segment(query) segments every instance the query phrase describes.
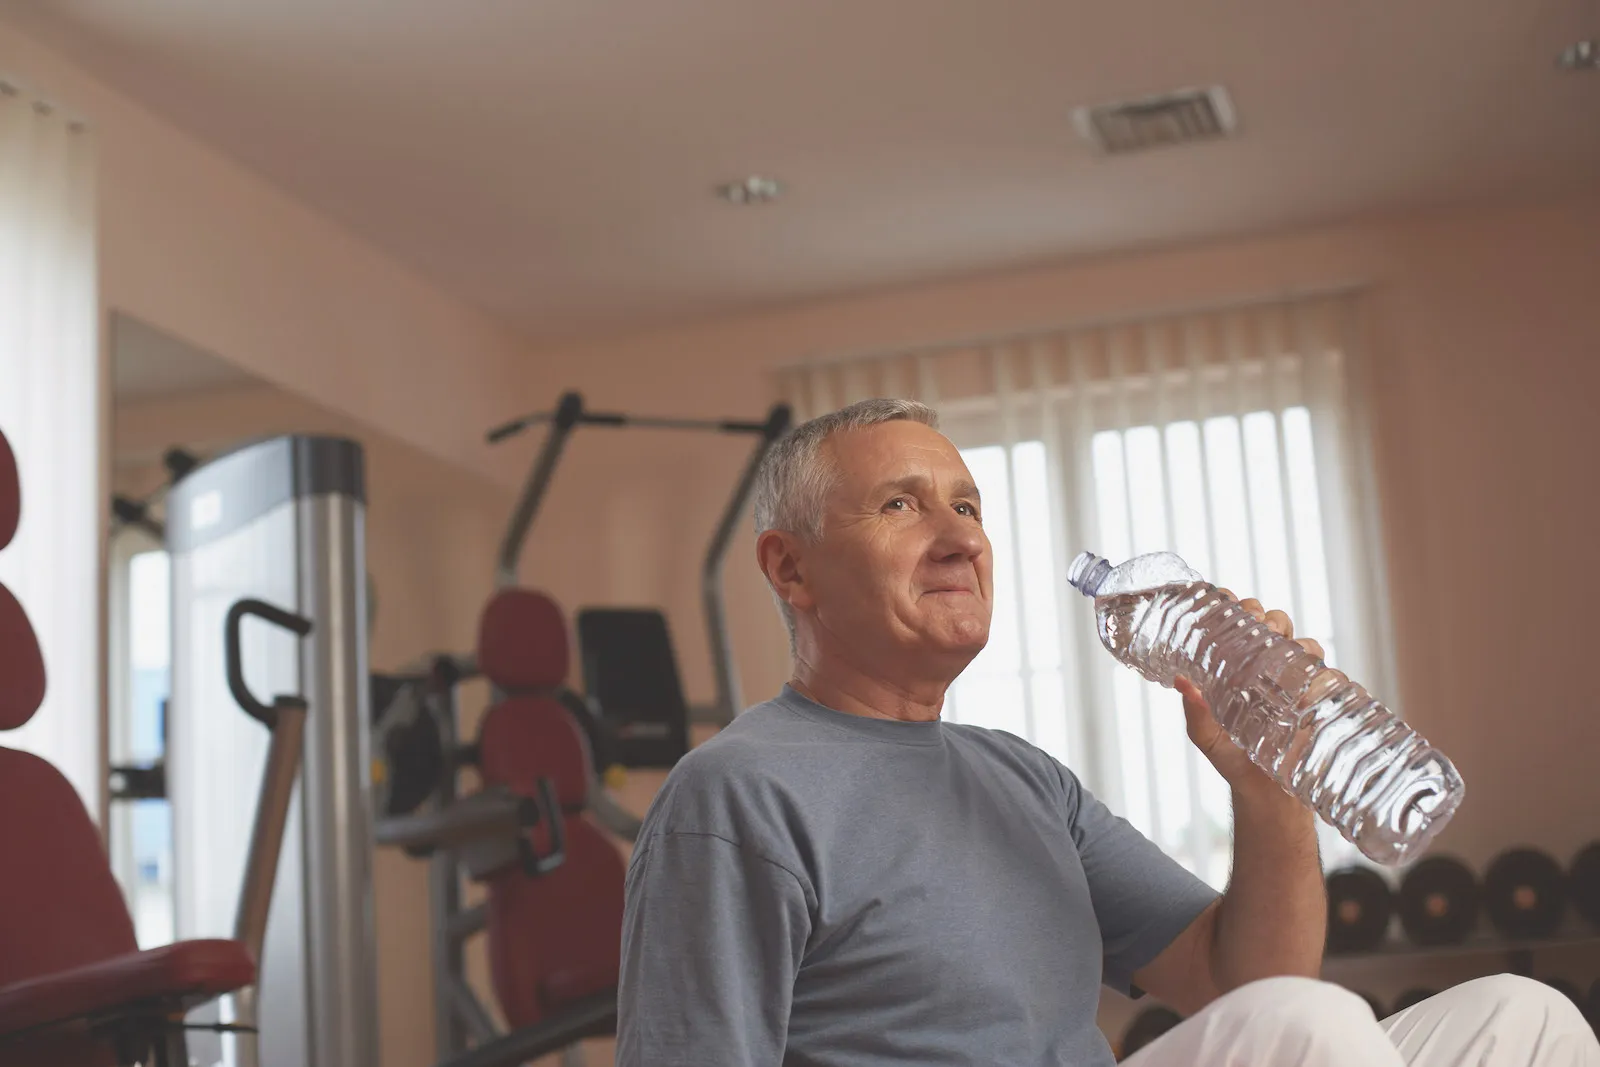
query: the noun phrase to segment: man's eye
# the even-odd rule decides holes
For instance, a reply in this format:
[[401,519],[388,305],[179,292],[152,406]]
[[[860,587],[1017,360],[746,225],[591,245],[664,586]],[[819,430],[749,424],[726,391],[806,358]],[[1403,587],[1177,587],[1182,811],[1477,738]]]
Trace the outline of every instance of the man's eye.
[[974,505],[967,503],[962,503],[957,505],[958,510],[976,519],[981,519],[978,510]]
[[903,510],[909,506],[909,499],[902,497],[898,497],[891,500],[886,504],[886,508],[893,510]]

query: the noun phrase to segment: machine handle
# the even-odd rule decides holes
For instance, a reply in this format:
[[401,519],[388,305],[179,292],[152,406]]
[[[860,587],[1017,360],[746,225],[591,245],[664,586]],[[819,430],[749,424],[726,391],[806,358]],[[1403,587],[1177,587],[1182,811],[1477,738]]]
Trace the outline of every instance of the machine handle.
[[312,624],[310,620],[259,600],[246,598],[234,603],[228,612],[225,624],[226,668],[229,689],[235,700],[245,712],[271,730],[277,727],[280,708],[290,707],[304,710],[307,705],[304,697],[283,695],[276,697],[272,706],[264,705],[253,696],[244,680],[241,648],[242,622],[246,616],[253,615],[302,637],[312,632]]

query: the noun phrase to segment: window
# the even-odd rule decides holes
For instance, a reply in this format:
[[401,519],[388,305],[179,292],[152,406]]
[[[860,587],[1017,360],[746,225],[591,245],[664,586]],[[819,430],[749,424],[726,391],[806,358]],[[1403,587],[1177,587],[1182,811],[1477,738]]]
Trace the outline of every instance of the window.
[[[149,766],[161,763],[165,753],[165,716],[170,687],[170,557],[152,537],[133,527],[124,527],[112,540],[112,646],[110,760],[114,766]],[[174,940],[172,823],[170,806],[165,799],[113,800],[109,835],[113,867],[127,900],[140,946],[148,949]]]
[[[1092,605],[1064,581],[1067,562],[1086,549],[1118,562],[1145,552],[1173,550],[1213,582],[1291,614],[1299,637],[1317,638],[1333,663],[1384,695],[1383,585],[1349,375],[1354,300],[1349,296],[1265,306],[790,370],[790,398],[808,415],[874,394],[917,395],[940,410],[941,427],[959,446],[983,494],[985,525],[994,547],[996,607],[988,645],[951,688],[945,714],[951,720],[1017,733],[1072,768],[1096,794],[1190,870],[1219,889],[1227,881],[1231,852],[1230,803],[1226,785],[1188,741],[1179,698],[1118,665],[1098,642]],[[1359,862],[1359,853],[1324,825],[1324,864]]]
[[[1338,666],[1317,500],[1320,494],[1307,410],[1299,406],[1283,410],[1097,432],[1092,442],[1094,498],[1104,521],[1099,553],[1116,562],[1146,552],[1173,550],[1213,582],[1291,612],[1298,636],[1316,638]],[[997,612],[988,646],[954,687],[947,713],[951,719],[1022,735],[1064,763],[1071,763],[1057,611],[1088,611],[1087,602],[1058,604],[1049,500],[1051,482],[1042,441],[1024,441],[1007,448],[996,444],[962,450],[985,499],[986,526],[994,544]],[[1125,817],[1201,877],[1220,887],[1227,875],[1231,845],[1227,788],[1215,771],[1188,745],[1175,695],[1162,693],[1125,669],[1112,667],[1112,710]]]

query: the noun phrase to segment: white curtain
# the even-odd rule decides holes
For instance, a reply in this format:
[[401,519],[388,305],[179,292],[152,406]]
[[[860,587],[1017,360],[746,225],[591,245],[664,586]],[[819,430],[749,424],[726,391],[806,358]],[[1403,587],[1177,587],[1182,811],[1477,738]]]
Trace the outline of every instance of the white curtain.
[[[1385,586],[1360,400],[1360,296],[1348,292],[801,365],[780,371],[779,390],[804,419],[872,395],[920,398],[940,411],[941,427],[962,450],[983,495],[986,527],[995,546],[996,607],[989,646],[951,690],[947,717],[1018,733],[1069,764],[1099,794],[1192,870],[1218,885],[1226,878],[1229,838],[1227,789],[1187,744],[1177,700],[1115,664],[1096,639],[1092,606],[1065,583],[1067,561],[1084,549],[1118,561],[1146,551],[1174,550],[1213,581],[1291,613],[1300,635],[1319,638],[1335,664],[1391,702]],[[1328,861],[1350,862],[1354,851],[1325,833]]]
[[79,791],[92,815],[99,810],[100,652],[99,602],[101,505],[99,368],[93,137],[82,122],[0,77],[0,425],[18,455],[23,495],[21,525],[15,542],[0,554],[0,579],[17,594],[38,632],[48,676],[46,702],[27,727],[0,736],[0,745],[33,751],[54,763]]

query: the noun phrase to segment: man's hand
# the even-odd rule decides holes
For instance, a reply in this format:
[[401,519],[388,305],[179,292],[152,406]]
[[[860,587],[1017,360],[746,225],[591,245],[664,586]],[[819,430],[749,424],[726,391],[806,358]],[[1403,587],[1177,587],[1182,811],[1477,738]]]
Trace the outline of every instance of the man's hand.
[[[1246,752],[1231,739],[1216,718],[1199,688],[1181,676],[1174,685],[1182,696],[1189,736],[1192,742],[1233,788],[1254,788],[1271,781],[1265,772],[1251,762]],[[1260,602],[1252,598],[1240,602],[1240,606],[1282,637],[1292,639],[1294,632],[1292,620],[1281,610],[1264,611]],[[1312,639],[1302,639],[1297,643],[1319,658],[1325,654],[1319,643]],[[1233,594],[1224,588],[1223,593],[1231,598]]]
[[[1190,739],[1227,782],[1231,790],[1234,844],[1229,889],[1143,971],[1135,975],[1136,983],[1187,1013],[1197,1011],[1217,995],[1259,978],[1282,975],[1316,976],[1320,970],[1326,919],[1326,904],[1313,814],[1284,790],[1225,733],[1198,687],[1181,678],[1175,685],[1182,694]],[[1240,605],[1277,634],[1293,640],[1293,623],[1283,611],[1264,612],[1258,600],[1246,599]],[[1312,639],[1299,644],[1320,657],[1324,650]]]

